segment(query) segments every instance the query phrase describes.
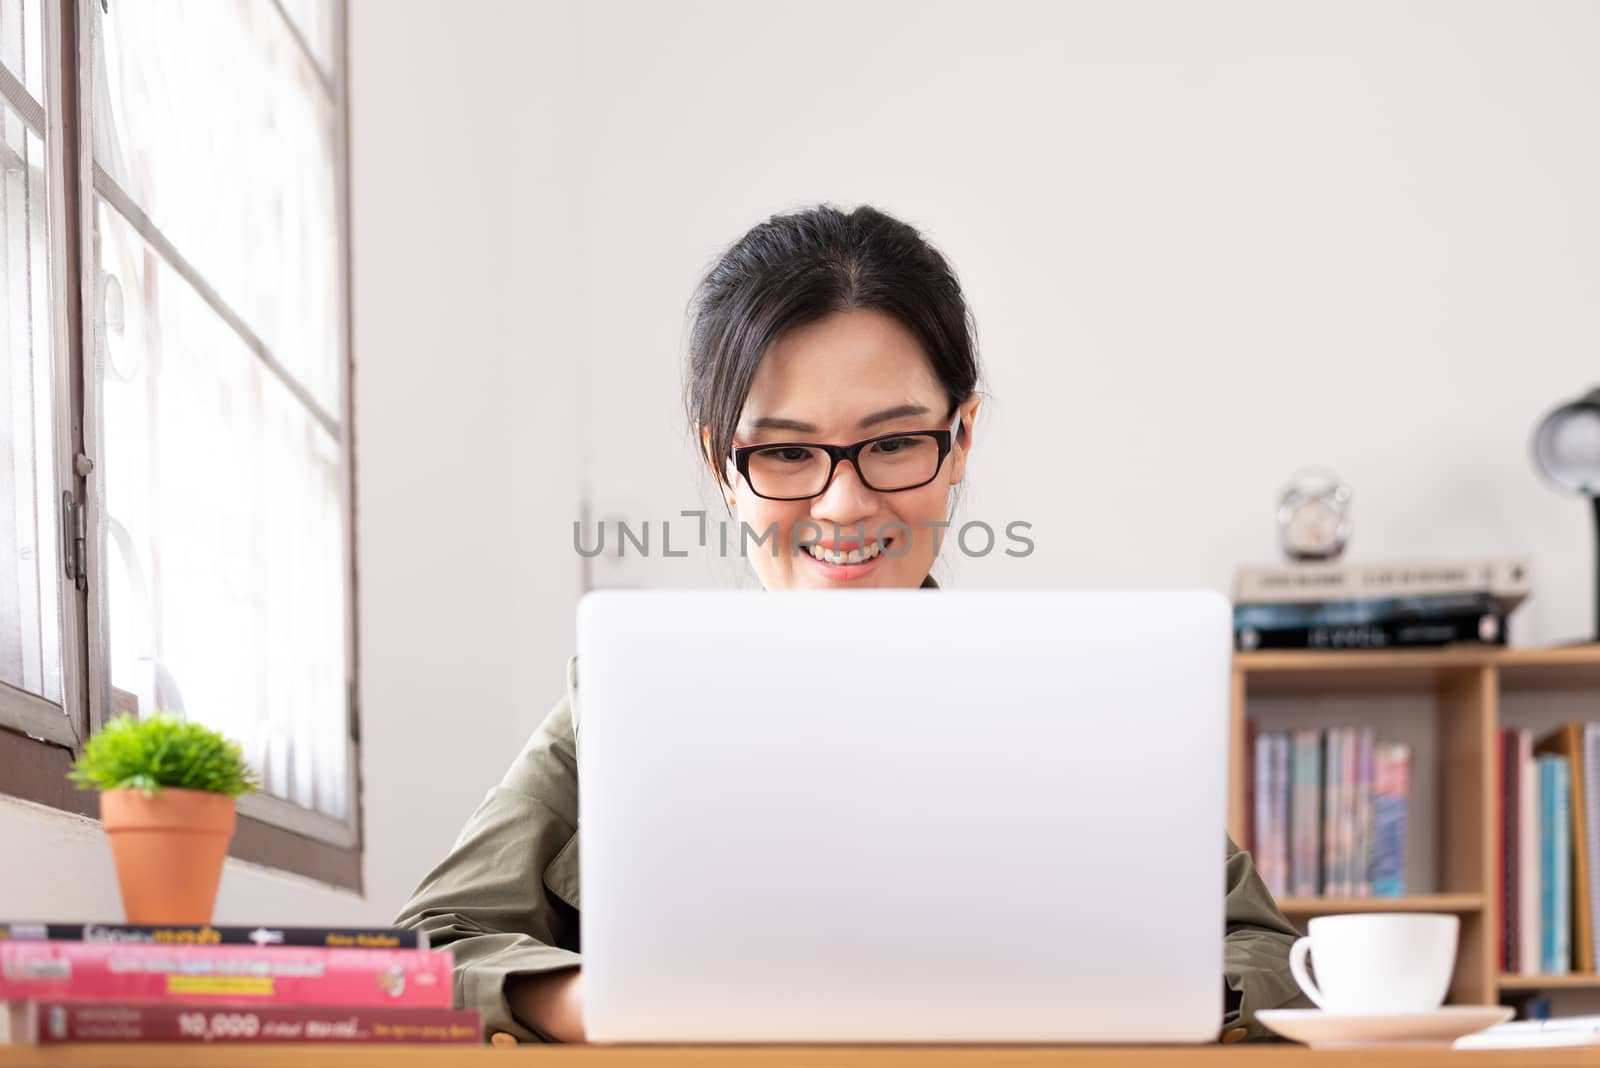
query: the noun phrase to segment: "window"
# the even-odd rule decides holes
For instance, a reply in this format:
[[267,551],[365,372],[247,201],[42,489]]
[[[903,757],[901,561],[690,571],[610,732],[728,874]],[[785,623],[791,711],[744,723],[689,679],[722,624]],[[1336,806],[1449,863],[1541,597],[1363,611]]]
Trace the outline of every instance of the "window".
[[73,512],[63,495],[75,491],[76,360],[67,299],[78,283],[70,231],[63,83],[60,78],[61,10],[44,0],[0,0],[0,726],[0,790],[83,810],[88,806],[63,783],[67,754],[82,742],[87,726],[84,592],[64,573],[76,530],[63,522]]
[[[0,724],[54,750],[48,763],[63,766],[87,732],[116,712],[174,711],[239,738],[267,789],[242,801],[237,853],[350,886],[359,882],[355,693],[342,5],[332,0],[0,0],[0,88],[6,97],[3,273],[5,349],[0,376],[8,402],[0,442]],[[0,751],[0,790],[30,795],[14,770]]]

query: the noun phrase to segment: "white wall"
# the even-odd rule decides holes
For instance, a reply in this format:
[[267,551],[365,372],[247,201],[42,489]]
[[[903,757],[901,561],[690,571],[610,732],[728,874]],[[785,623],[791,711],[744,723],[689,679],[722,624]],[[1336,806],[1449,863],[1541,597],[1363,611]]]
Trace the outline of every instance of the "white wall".
[[360,480],[363,724],[368,886],[375,916],[391,918],[564,689],[564,665],[574,645],[571,607],[578,593],[568,525],[576,512],[578,332],[572,162],[576,155],[577,22],[571,5],[474,0],[470,20],[459,3],[361,0],[352,9],[353,250]]
[[[685,299],[714,251],[771,212],[821,200],[874,203],[921,226],[955,263],[976,313],[992,397],[968,481],[965,519],[1034,523],[1035,555],[967,560],[948,545],[938,573],[958,586],[1227,586],[1236,564],[1277,558],[1273,512],[1279,487],[1299,465],[1329,463],[1355,487],[1352,559],[1528,554],[1537,565],[1538,595],[1513,618],[1514,640],[1541,643],[1590,633],[1593,547],[1587,506],[1546,489],[1529,464],[1531,430],[1547,409],[1600,383],[1600,63],[1600,6],[1590,2],[1315,3],[1157,0],[1112,3],[818,2],[804,8],[723,0],[688,4],[585,3],[582,115],[592,483],[600,514],[662,520],[701,500],[691,449],[653,447],[679,430],[677,349]],[[695,558],[595,565],[604,583],[696,581]]]
[[[109,846],[98,822],[0,796],[0,909],[8,919],[59,921],[121,920],[123,913]],[[374,904],[353,893],[232,859],[228,860],[219,890],[214,922],[360,924],[375,920]]]
[[[1514,621],[1518,641],[1543,643],[1588,632],[1592,549],[1584,509],[1540,485],[1527,462],[1529,434],[1544,410],[1600,381],[1600,132],[1597,4],[1178,2],[777,4],[358,0],[352,4],[354,298],[359,446],[367,899],[234,864],[224,882],[218,919],[387,921],[559,692],[579,577],[570,531],[582,488],[597,515],[661,522],[705,501],[678,407],[684,302],[718,248],[773,211],[822,200],[875,203],[922,226],[953,260],[975,307],[991,396],[969,480],[964,518],[1034,523],[1035,555],[968,560],[951,550],[937,572],[958,586],[1225,586],[1237,562],[1274,558],[1272,509],[1280,482],[1301,463],[1332,463],[1356,488],[1354,557],[1530,554],[1540,590]],[[104,841],[73,819],[0,802],[0,855],[48,862],[0,866],[0,912],[46,918],[116,914]],[[596,584],[736,582],[744,565],[691,559],[595,562]]]

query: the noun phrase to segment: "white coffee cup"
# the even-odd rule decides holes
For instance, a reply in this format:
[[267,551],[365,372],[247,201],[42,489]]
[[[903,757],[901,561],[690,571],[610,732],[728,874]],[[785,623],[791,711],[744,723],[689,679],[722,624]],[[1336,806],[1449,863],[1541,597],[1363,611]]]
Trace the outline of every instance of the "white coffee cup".
[[[1425,1012],[1437,1009],[1444,1001],[1454,968],[1459,926],[1458,916],[1442,914],[1378,913],[1314,917],[1309,923],[1309,937],[1300,938],[1290,949],[1290,970],[1304,993],[1320,1008],[1330,1013],[1371,1015]],[[1306,957],[1309,950],[1316,976],[1315,983],[1307,973]]]

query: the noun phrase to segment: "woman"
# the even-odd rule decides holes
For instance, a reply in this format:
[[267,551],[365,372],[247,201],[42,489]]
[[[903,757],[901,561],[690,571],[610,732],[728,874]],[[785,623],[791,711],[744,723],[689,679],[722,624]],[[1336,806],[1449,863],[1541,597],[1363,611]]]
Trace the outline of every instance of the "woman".
[[[930,576],[952,491],[963,478],[981,406],[973,329],[960,287],[944,259],[912,227],[867,206],[847,214],[825,206],[771,219],[748,232],[712,268],[697,293],[687,375],[687,406],[713,477],[730,508],[758,535],[775,526],[782,552],[755,551],[749,557],[765,589],[937,587]],[[488,1032],[559,1041],[582,1040],[575,741],[576,659],[568,661],[567,690],[502,780],[473,814],[450,853],[422,882],[396,922],[428,931],[433,944],[455,950],[456,1002],[482,1011]],[[1263,1037],[1255,1011],[1302,1001],[1286,965],[1295,932],[1276,908],[1248,857],[1227,843],[1227,917],[1222,1038]]]

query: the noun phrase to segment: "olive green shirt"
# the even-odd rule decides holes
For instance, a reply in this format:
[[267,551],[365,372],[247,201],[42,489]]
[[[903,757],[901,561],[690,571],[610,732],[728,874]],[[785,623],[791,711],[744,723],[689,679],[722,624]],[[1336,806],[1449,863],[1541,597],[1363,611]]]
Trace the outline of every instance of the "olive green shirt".
[[[526,1041],[546,1038],[514,1015],[503,992],[508,977],[546,972],[580,965],[578,791],[575,733],[577,666],[574,656],[567,663],[567,691],[527,743],[501,781],[478,806],[447,855],[423,879],[395,923],[427,931],[432,945],[454,950],[454,993],[457,1006],[481,1011],[486,1035],[504,1031]],[[1224,949],[1225,1008],[1218,1035],[1228,1040],[1270,1037],[1254,1017],[1259,1009],[1306,1004],[1288,970],[1288,951],[1298,934],[1281,913],[1255,870],[1250,855],[1226,842],[1226,929]],[[1108,878],[1130,877],[1131,873],[1106,872]]]

